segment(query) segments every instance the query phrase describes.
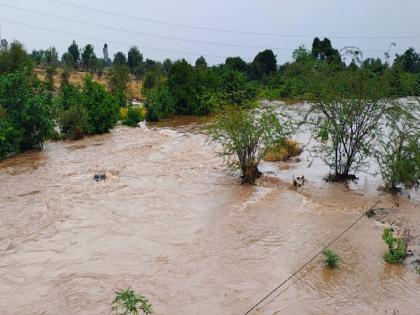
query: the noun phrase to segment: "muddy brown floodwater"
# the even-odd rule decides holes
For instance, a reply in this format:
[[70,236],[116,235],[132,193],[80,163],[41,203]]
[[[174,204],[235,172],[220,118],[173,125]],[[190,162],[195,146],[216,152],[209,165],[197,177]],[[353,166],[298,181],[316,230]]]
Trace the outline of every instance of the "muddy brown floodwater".
[[[216,155],[217,147],[206,143],[206,138],[194,127],[173,125],[148,129],[117,127],[111,133],[74,142],[49,143],[42,152],[28,153],[0,162],[0,314],[110,314],[114,290],[130,287],[149,298],[157,315],[241,315],[263,296],[297,269],[362,213],[370,205],[379,200],[381,206],[395,208],[400,219],[410,224],[414,234],[420,233],[420,219],[418,201],[405,197],[393,197],[376,191],[376,180],[367,178],[355,185],[325,184],[321,179],[327,170],[313,162],[310,168],[304,157],[300,163],[264,163],[261,168],[265,173],[258,186],[240,185],[238,179],[225,169],[222,159]],[[384,263],[382,257],[386,248],[381,238],[384,225],[365,217],[332,247],[344,260],[337,270],[326,269],[320,257],[256,310],[253,314],[394,314],[420,314],[420,278],[409,264],[391,266]],[[290,186],[292,174],[303,175],[308,179],[304,187],[294,190]],[[95,173],[106,173],[106,180],[99,182],[92,180]]]

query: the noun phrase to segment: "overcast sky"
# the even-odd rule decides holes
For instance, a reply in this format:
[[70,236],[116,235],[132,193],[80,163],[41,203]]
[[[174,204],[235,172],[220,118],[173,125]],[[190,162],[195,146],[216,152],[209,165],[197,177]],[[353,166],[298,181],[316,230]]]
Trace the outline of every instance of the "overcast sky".
[[[364,51],[364,57],[376,56],[382,57],[393,41],[398,45],[391,50],[391,54],[403,51],[409,47],[420,48],[420,0],[201,0],[120,0],[116,1],[102,0],[0,0],[0,20],[3,38],[20,40],[29,51],[55,45],[61,56],[74,38],[80,46],[92,43],[98,56],[102,57],[103,43],[108,42],[111,57],[117,51],[127,51],[131,45],[137,45],[145,57],[160,60],[165,58],[178,59],[183,57],[192,62],[200,55],[204,55],[210,64],[222,63],[227,56],[240,56],[250,62],[257,52],[266,48],[273,49],[280,64],[291,59],[292,51],[301,44],[310,47],[314,36],[331,38],[334,47],[340,49],[346,46],[356,46]],[[79,23],[83,21],[92,25]],[[107,29],[100,25],[108,25]]]

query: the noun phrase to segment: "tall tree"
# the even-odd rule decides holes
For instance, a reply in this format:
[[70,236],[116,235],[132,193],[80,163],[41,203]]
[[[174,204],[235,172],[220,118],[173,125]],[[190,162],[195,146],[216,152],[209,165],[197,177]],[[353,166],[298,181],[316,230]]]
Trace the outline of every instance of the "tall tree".
[[257,54],[253,61],[251,65],[251,77],[254,79],[261,79],[265,76],[267,76],[273,73],[277,70],[277,62],[276,57],[273,52],[273,51],[267,49]]
[[76,69],[77,69],[78,64],[80,60],[80,52],[79,47],[74,40],[73,40],[72,44],[69,46],[68,51],[71,54],[73,58],[73,68]]
[[340,64],[341,62],[341,57],[338,51],[338,50],[333,48],[331,42],[328,38],[324,38],[324,40],[320,40],[317,36],[313,41],[312,48],[312,55],[318,60],[320,60],[325,61],[331,64]]
[[91,44],[87,44],[84,48],[82,54],[82,62],[83,66],[86,70],[87,71],[91,71],[94,66],[94,64],[96,61],[96,56],[94,52],[94,48]]
[[227,59],[226,57],[225,65],[228,69],[236,71],[244,72],[248,72],[249,68],[249,66],[244,60],[239,57],[228,57]]
[[127,59],[124,53],[122,52],[117,52],[114,56],[113,64],[116,65],[127,65]]
[[402,70],[408,72],[415,73],[419,73],[420,71],[420,54],[415,51],[414,48],[410,47],[409,49],[405,51],[402,55],[396,55],[396,58],[394,64],[397,65],[401,65]]
[[132,46],[134,47],[131,47],[128,53],[128,57],[127,61],[129,69],[132,74],[135,74],[137,68],[141,66],[143,62],[143,56],[140,52],[136,46]]
[[201,56],[196,60],[195,65],[195,67],[198,68],[205,68],[207,67],[207,63],[206,59],[202,56]]

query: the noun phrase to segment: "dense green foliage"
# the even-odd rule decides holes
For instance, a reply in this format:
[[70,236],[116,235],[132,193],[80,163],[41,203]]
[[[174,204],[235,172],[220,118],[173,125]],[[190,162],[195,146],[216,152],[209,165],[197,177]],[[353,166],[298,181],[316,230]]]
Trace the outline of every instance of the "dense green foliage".
[[330,268],[334,268],[338,266],[338,264],[341,259],[336,253],[329,249],[326,250],[322,252],[325,258],[325,262]]
[[88,134],[98,134],[107,132],[114,127],[118,119],[118,102],[103,86],[98,83],[92,81],[91,77],[86,77],[83,88],[68,84],[61,87],[60,94],[54,101],[58,124],[63,135],[68,138],[73,139],[78,139]]
[[41,148],[44,142],[47,138],[52,128],[52,123],[49,113],[49,97],[42,89],[40,82],[35,79],[32,75],[24,72],[14,72],[0,75],[0,159],[11,153],[17,153],[25,150],[32,149]]
[[159,121],[160,119],[169,117],[175,114],[175,107],[172,99],[168,89],[166,86],[161,86],[151,91],[145,103],[147,111],[146,121]]
[[384,240],[388,247],[388,251],[384,254],[384,258],[385,262],[392,264],[401,263],[404,261],[407,255],[406,250],[407,250],[407,246],[404,240],[397,238],[394,237],[393,232],[390,228],[385,228],[384,231],[383,236],[383,240]]
[[136,127],[139,123],[139,122],[143,121],[144,117],[143,116],[142,109],[139,107],[130,106],[127,111],[127,115],[123,121],[122,119],[122,123],[127,126],[134,127]]
[[116,296],[112,303],[112,308],[113,312],[117,315],[139,315],[140,311],[144,314],[149,315],[147,314],[152,314],[152,306],[146,298],[135,293],[132,289],[128,288],[127,290],[115,291]]

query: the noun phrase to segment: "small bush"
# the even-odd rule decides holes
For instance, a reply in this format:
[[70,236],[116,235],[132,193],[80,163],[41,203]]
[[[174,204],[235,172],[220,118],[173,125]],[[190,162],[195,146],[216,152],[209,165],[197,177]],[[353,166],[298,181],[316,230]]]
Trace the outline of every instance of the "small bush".
[[264,155],[264,160],[272,162],[281,161],[285,161],[291,158],[292,157],[298,156],[302,153],[302,149],[298,142],[288,139],[286,139],[286,140],[280,143],[275,144],[275,145],[268,149],[266,151]]
[[128,112],[128,107],[121,107],[119,111],[119,120],[123,121],[127,118]]
[[60,130],[65,137],[69,139],[76,140],[83,138],[86,133],[88,132],[89,126],[88,120],[89,118],[87,110],[80,104],[70,105],[69,109],[63,111],[60,116],[59,121]]
[[407,246],[404,240],[397,238],[395,238],[391,229],[387,227],[384,231],[383,235],[383,239],[388,246],[388,251],[384,254],[384,258],[385,262],[392,264],[402,263],[405,259],[407,255],[406,252]]
[[127,290],[116,291],[116,296],[112,304],[112,309],[116,315],[137,315],[141,311],[145,314],[152,314],[152,306],[146,298],[142,296],[136,294],[132,289],[128,288]]
[[338,264],[341,259],[338,255],[331,250],[328,249],[324,251],[323,254],[325,257],[325,262],[330,268],[334,268],[338,266]]
[[127,111],[127,113],[126,117],[122,122],[124,125],[132,127],[136,127],[140,121],[144,120],[145,114],[144,116],[144,109],[140,107],[129,107]]

